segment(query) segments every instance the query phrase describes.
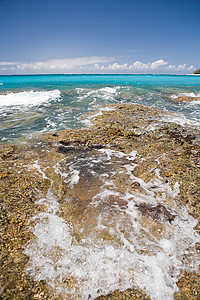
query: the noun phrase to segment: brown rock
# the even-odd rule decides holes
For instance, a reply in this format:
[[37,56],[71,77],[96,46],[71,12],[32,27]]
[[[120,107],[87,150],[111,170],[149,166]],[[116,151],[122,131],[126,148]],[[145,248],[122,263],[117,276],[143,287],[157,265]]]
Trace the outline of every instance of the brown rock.
[[180,96],[178,97],[172,100],[174,100],[180,102],[184,102],[187,101],[185,102],[199,101],[200,99],[200,97],[196,97],[186,96]]

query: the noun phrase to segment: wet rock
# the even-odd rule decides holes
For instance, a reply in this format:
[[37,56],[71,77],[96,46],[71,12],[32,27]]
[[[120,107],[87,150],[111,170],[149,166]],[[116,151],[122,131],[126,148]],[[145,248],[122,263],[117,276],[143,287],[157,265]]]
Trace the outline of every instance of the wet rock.
[[0,160],[4,159],[2,160],[4,160],[10,157],[11,157],[11,156],[14,151],[14,147],[12,146],[2,144],[1,146],[0,144]]
[[178,102],[187,102],[196,101],[200,101],[200,97],[196,97],[186,96],[180,96],[173,99]]
[[164,206],[163,204],[159,204],[155,206],[149,205],[145,203],[141,203],[143,204],[136,204],[136,207],[140,210],[143,215],[147,215],[152,217],[155,221],[167,221],[170,223],[174,220],[177,215],[173,210],[168,207]]
[[[155,204],[136,201],[135,206],[142,218],[143,225],[156,239],[160,240],[167,225],[171,226],[176,219],[177,213],[174,207],[174,200],[178,209],[183,209],[187,206],[191,215],[200,221],[200,195],[199,188],[200,176],[199,159],[200,133],[197,128],[183,127],[176,124],[164,122],[162,118],[168,114],[156,109],[134,104],[110,105],[114,110],[105,112],[94,120],[94,126],[89,129],[65,130],[60,132],[44,134],[23,147],[6,145],[0,145],[0,173],[1,223],[3,232],[1,292],[2,299],[11,299],[17,297],[21,299],[68,299],[66,295],[54,293],[47,280],[36,281],[26,271],[29,258],[23,253],[27,244],[35,240],[32,230],[36,222],[37,216],[48,211],[48,203],[38,204],[37,201],[46,197],[52,181],[52,192],[57,198],[59,209],[54,216],[61,217],[67,223],[73,224],[73,243],[81,243],[88,236],[97,241],[102,239],[109,245],[119,245],[119,235],[114,238],[106,227],[112,219],[113,224],[120,224],[125,229],[130,220],[124,218],[124,213],[130,203],[124,196],[128,191],[134,195],[140,195],[145,199],[149,193],[162,200]],[[178,282],[179,290],[175,295],[175,299],[198,299],[199,290],[199,280],[196,273],[186,272]],[[100,293],[98,299],[150,299],[146,294],[133,287],[122,292],[118,290],[111,292],[107,295]],[[106,178],[110,180],[109,184],[115,188],[114,193],[104,197],[102,187]],[[65,284],[72,289],[75,285],[74,279],[70,277],[59,285]],[[97,218],[105,213],[105,220],[99,223],[100,230],[96,227]],[[175,182],[179,183],[180,192],[174,191]],[[119,151],[120,155],[113,152],[103,152],[104,148],[113,151]],[[137,155],[131,157],[130,153],[137,151]],[[149,249],[139,250],[147,254]],[[123,233],[130,239],[129,233]],[[195,227],[199,230],[199,224]]]
[[74,148],[76,147],[66,146],[59,146],[58,151],[60,153],[65,154],[71,152],[76,152],[80,149]]

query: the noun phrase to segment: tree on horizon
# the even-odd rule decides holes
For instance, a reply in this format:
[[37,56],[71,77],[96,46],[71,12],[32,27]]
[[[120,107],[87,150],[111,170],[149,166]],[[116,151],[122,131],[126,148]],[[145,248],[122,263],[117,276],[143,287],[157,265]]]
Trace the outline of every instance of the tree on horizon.
[[192,73],[196,74],[200,74],[200,69],[197,70]]

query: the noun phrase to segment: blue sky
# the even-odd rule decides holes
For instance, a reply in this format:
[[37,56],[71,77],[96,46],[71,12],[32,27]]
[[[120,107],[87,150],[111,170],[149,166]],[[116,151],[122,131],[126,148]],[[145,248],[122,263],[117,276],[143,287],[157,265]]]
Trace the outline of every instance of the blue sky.
[[163,73],[183,74],[192,73],[195,69],[200,67],[200,0],[72,0],[0,0],[0,26],[1,30],[0,47],[0,74],[55,73]]

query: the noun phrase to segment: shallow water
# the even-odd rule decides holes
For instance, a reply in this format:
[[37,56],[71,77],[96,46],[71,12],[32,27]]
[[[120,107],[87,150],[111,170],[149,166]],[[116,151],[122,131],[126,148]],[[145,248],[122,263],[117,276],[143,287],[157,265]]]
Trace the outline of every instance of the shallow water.
[[[148,183],[133,175],[133,171],[138,164],[138,153],[134,151],[127,155],[122,152],[108,149],[99,149],[89,154],[85,152],[80,152],[71,159],[64,158],[54,166],[54,171],[71,191],[65,198],[65,202],[61,206],[52,189],[55,182],[49,177],[52,185],[45,198],[38,200],[37,204],[46,205],[46,211],[34,217],[35,224],[32,230],[36,238],[27,245],[24,253],[30,258],[26,272],[37,280],[46,280],[56,296],[61,295],[69,299],[94,299],[98,296],[118,289],[122,291],[134,286],[149,295],[152,300],[174,299],[174,293],[178,291],[177,282],[184,271],[198,271],[198,260],[194,245],[200,240],[194,229],[197,222],[188,213],[187,208],[178,208],[175,201],[180,192],[178,181],[171,187],[160,175],[159,167],[160,162],[156,159],[154,170],[150,171],[156,175]],[[36,160],[33,166],[42,174],[43,178],[48,178]],[[156,213],[150,217],[144,215],[145,208],[150,209]],[[132,186],[141,187],[138,189],[131,188]]]
[[[130,153],[112,150],[108,148],[86,148],[64,153],[61,160],[56,151],[56,161],[49,161],[48,154],[52,149],[47,147],[41,150],[48,153],[43,156],[23,166],[50,184],[50,188],[45,196],[34,203],[41,206],[41,211],[30,220],[30,229],[35,237],[29,241],[23,251],[29,259],[26,268],[26,273],[38,281],[43,280],[47,282],[53,296],[68,299],[94,299],[100,295],[105,295],[116,290],[124,291],[129,288],[135,288],[145,293],[153,300],[167,300],[174,299],[174,293],[178,291],[177,283],[185,271],[194,272],[198,271],[198,255],[195,246],[200,240],[195,230],[197,222],[189,213],[188,208],[181,206],[179,201],[181,182],[176,181],[172,183],[160,175],[165,162],[160,162],[166,153],[157,157],[147,152],[142,158],[134,147]],[[95,117],[105,111],[111,111],[113,107],[102,107],[102,105],[121,103],[136,103],[158,108],[164,111],[173,111],[175,114],[163,114],[164,117],[152,115],[154,123],[145,123],[146,128],[138,122],[134,130],[150,131],[167,122],[191,126],[193,131],[200,126],[200,102],[176,103],[173,99],[180,95],[200,97],[200,77],[190,76],[140,75],[40,75],[38,76],[0,76],[0,137],[3,142],[23,143],[42,132],[54,131],[63,129],[90,126]],[[150,158],[149,170],[144,169],[148,175],[146,179],[134,173],[135,168],[141,168],[142,162]],[[40,145],[34,145],[36,151],[42,147],[42,141]],[[93,114],[85,116],[88,112]]]
[[177,112],[177,117],[172,121],[187,123],[199,126],[200,122],[200,101],[185,103],[177,103],[172,100],[179,95],[183,95],[200,96],[200,77],[196,76],[179,76],[157,75],[39,75],[37,76],[0,76],[0,137],[2,141],[10,141],[17,138],[23,138],[32,136],[41,132],[53,131],[70,128],[75,128],[84,126],[84,113],[94,111],[100,107],[98,106],[114,103],[138,103],[159,108],[163,110],[167,110]]

